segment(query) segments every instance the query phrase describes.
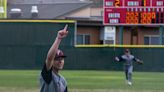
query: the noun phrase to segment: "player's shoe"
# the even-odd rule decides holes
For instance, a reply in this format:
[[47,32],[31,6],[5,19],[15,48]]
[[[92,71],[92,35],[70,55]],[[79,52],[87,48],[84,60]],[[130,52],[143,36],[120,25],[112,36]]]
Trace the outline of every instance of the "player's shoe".
[[128,81],[127,83],[130,87],[132,84],[132,82]]

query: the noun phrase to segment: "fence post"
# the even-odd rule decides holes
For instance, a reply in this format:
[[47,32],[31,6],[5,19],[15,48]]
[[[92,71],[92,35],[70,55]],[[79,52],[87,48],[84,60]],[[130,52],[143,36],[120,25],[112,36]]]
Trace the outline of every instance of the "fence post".
[[123,45],[123,26],[120,26],[119,29],[119,44],[122,45]]
[[163,26],[160,26],[159,31],[159,44],[162,45],[163,45]]

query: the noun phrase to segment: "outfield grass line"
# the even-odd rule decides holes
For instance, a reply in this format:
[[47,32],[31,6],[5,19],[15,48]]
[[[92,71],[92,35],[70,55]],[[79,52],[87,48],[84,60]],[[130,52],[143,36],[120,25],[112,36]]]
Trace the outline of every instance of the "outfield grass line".
[[70,89],[69,88],[70,92],[162,92],[164,91],[150,90],[139,90],[141,91],[135,90],[130,90],[126,89],[128,90],[120,89]]
[[39,92],[39,89],[38,88],[32,89],[25,88],[27,89],[24,88],[12,87],[11,87],[0,87],[0,92]]
[[[123,74],[122,78],[120,75],[120,77],[112,76],[114,77],[106,76],[102,77],[96,76],[98,77],[92,76],[70,76],[72,77],[68,76],[67,78],[71,79],[72,78],[77,79],[75,78],[79,79],[77,78],[86,79],[124,79],[123,75],[124,76]],[[136,77],[133,79],[142,80],[150,80],[157,79],[159,78],[144,78],[140,77]],[[159,80],[160,80],[161,79],[159,79]]]
[[[84,70],[65,70],[61,72],[62,74],[66,79],[68,83],[69,92],[164,92],[164,86],[163,88],[164,82],[164,78],[163,80],[164,73],[154,72],[134,72],[133,79],[133,86],[130,87],[125,84],[125,77],[123,72],[121,71],[106,71],[88,70],[90,71]],[[13,71],[7,70],[0,70],[0,92],[38,92],[39,90],[39,80],[40,70],[11,70]]]
[[123,79],[124,77],[119,76],[121,77],[115,76],[111,76],[113,77],[109,76],[102,76],[104,77],[100,76],[70,76],[72,77],[68,76],[67,78],[75,78],[88,79]]

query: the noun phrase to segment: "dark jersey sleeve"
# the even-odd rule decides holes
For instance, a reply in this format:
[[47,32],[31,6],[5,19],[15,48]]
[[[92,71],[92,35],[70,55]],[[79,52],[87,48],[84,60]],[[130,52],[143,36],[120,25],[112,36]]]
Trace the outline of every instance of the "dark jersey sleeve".
[[41,75],[46,83],[49,84],[50,84],[50,83],[52,79],[52,67],[49,71],[48,69],[47,71],[46,64],[44,64],[41,74]]
[[121,60],[119,61],[124,61],[124,58],[123,60],[122,56],[117,57]]
[[68,92],[68,91],[67,87],[66,87],[64,92]]

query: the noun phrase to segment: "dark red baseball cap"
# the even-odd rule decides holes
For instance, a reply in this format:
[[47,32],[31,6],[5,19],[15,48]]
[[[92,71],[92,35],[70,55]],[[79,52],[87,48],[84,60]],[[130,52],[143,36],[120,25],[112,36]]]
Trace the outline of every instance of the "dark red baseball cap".
[[68,56],[64,55],[64,53],[60,50],[58,49],[57,53],[56,54],[55,58],[60,58],[60,57],[64,58]]

